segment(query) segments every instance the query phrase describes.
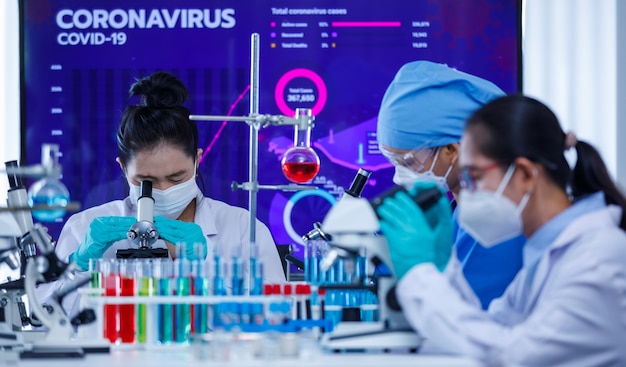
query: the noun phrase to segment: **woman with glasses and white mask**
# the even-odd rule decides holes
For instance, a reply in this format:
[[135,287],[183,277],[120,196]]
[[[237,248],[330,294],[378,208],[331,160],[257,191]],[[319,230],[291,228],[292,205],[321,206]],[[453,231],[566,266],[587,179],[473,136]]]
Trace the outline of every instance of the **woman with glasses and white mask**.
[[[435,182],[450,193],[453,208],[460,189],[458,175],[460,171],[458,161],[461,136],[467,119],[471,113],[489,101],[505,94],[491,82],[451,68],[446,65],[425,61],[415,61],[404,65],[398,72],[383,97],[378,118],[377,135],[381,152],[395,166],[394,183],[410,188],[418,181]],[[525,238],[521,235],[508,240],[496,247],[488,248],[479,245],[478,241],[457,225],[454,231],[455,250],[466,278],[484,308],[494,299],[501,295],[522,266],[522,248]],[[456,224],[458,212],[454,210],[453,217]]]
[[[214,253],[229,258],[238,253],[244,260],[243,270],[247,272],[249,233],[249,214],[247,210],[205,197],[196,183],[199,159],[202,154],[198,140],[198,130],[195,122],[189,119],[190,112],[183,104],[188,96],[188,91],[182,82],[174,75],[166,72],[158,72],[137,80],[130,88],[130,96],[140,96],[140,103],[125,108],[117,134],[119,156],[116,160],[127,179],[130,188],[128,197],[85,210],[70,217],[60,234],[55,251],[61,260],[75,263],[81,270],[86,271],[90,259],[116,258],[116,250],[132,248],[132,242],[126,238],[127,231],[136,222],[137,202],[141,194],[140,185],[143,180],[151,181],[153,190],[155,225],[161,237],[152,248],[167,248],[170,257],[203,258]],[[256,232],[256,243],[259,261],[263,264],[264,280],[271,283],[285,281],[281,263],[274,241],[267,227],[257,219]],[[63,285],[63,280],[48,284],[37,287],[40,298],[44,300]],[[75,291],[64,298],[63,307],[72,314],[79,309]]]
[[[626,218],[624,214],[626,199],[611,179],[599,154],[593,147],[563,132],[555,115],[539,101],[523,96],[508,96],[496,99],[478,110],[469,118],[461,142],[459,164],[462,172],[459,205],[460,225],[488,245],[524,233],[528,239],[523,250],[523,268],[502,296],[491,303],[487,311],[482,310],[465,280],[456,257],[451,256],[452,230],[447,202],[441,201],[424,213],[404,192],[388,199],[379,208],[382,232],[387,237],[394,270],[399,278],[396,294],[408,321],[437,349],[472,357],[494,366],[626,366]],[[565,151],[576,151],[575,164],[566,160]],[[434,185],[421,183],[412,188],[413,193]]]

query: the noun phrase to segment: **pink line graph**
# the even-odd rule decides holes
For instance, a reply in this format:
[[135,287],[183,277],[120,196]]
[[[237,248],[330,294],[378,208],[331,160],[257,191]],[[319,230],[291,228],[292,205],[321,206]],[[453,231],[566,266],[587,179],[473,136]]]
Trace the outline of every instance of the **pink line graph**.
[[[227,121],[223,121],[220,127],[209,144],[204,150],[202,155],[200,159],[200,164],[204,160],[205,156],[210,152],[213,146],[221,134],[228,122]],[[250,85],[247,85],[243,92],[241,93],[231,105],[228,112],[225,116],[230,116],[234,109],[247,93],[250,89]]]
[[353,22],[345,21],[341,22],[331,22],[332,27],[401,27],[401,22],[397,21],[351,21]]

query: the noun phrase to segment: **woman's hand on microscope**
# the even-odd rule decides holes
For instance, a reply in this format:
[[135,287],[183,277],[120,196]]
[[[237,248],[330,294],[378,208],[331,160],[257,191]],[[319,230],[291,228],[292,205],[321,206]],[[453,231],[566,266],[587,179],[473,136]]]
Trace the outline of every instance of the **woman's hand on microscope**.
[[380,224],[381,230],[388,242],[392,264],[397,278],[402,278],[413,266],[423,263],[433,263],[439,271],[443,271],[449,260],[452,249],[453,224],[451,217],[451,210],[449,201],[444,193],[436,204],[424,212],[408,195],[416,195],[421,191],[433,188],[437,185],[433,183],[418,182],[409,192],[398,192],[395,196],[386,198],[377,210],[381,219]]
[[116,242],[127,238],[127,233],[130,228],[137,221],[136,217],[115,216],[108,216],[106,217],[97,217],[91,222],[83,240],[75,252],[69,256],[70,261],[74,262],[84,271],[88,270],[89,259],[94,259],[101,258],[106,251]]
[[155,219],[155,225],[159,234],[162,239],[171,243],[177,246],[181,252],[180,256],[189,259],[204,259],[207,254],[207,240],[200,226],[193,222],[188,222],[157,216]]

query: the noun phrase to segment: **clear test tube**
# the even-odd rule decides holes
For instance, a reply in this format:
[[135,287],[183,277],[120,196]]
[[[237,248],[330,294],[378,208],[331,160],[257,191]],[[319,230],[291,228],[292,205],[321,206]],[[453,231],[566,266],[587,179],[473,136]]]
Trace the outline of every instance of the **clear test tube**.
[[[158,322],[157,329],[157,339],[160,344],[169,344],[173,342],[174,338],[173,329],[174,325],[173,318],[173,305],[170,303],[163,303],[158,305],[157,310],[157,318]],[[173,262],[169,259],[159,259],[154,262],[154,275],[156,282],[157,295],[162,296],[171,296],[173,292],[172,282],[173,266]]]
[[[174,262],[174,277],[175,281],[174,288],[174,294],[177,296],[189,296],[192,294],[191,289],[192,285],[191,272],[191,261],[185,258],[177,258]],[[174,312],[174,322],[175,328],[174,341],[178,343],[188,343],[191,331],[191,326],[192,322],[191,317],[191,308],[190,304],[184,304],[180,303],[175,305]]]
[[[138,297],[153,297],[156,293],[156,292],[153,274],[153,261],[149,259],[143,259],[135,262],[136,272],[136,277],[138,281],[137,290]],[[140,343],[147,343],[148,339],[147,331],[148,317],[147,304],[137,304],[137,341]]]
[[[120,285],[120,281],[118,263],[115,259],[100,259],[99,262],[100,269],[102,273],[102,282],[105,292],[105,296],[109,297],[119,295]],[[105,304],[104,309],[104,337],[112,343],[117,343],[119,336],[119,306],[114,304]]]
[[[121,304],[119,307],[119,313],[120,317],[119,322],[119,336],[122,343],[134,343],[136,335],[136,325],[135,304]],[[136,295],[135,260],[119,259],[120,286],[120,296],[125,297],[132,297]]]
[[[191,265],[192,291],[192,295],[203,296],[210,296],[210,261],[202,259],[203,260],[192,260]],[[192,317],[193,321],[192,326],[192,334],[203,334],[209,332],[209,305],[205,303],[199,303],[192,306]]]

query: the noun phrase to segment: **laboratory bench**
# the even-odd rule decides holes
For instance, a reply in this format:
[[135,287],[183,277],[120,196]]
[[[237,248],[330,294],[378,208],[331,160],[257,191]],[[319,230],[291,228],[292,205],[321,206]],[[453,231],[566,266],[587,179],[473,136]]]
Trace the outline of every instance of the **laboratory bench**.
[[202,366],[206,365],[217,366],[233,366],[254,367],[271,365],[273,367],[289,366],[308,367],[321,366],[325,367],[344,366],[374,367],[389,366],[397,367],[406,366],[417,367],[421,366],[436,367],[479,367],[483,365],[470,359],[451,356],[413,354],[405,353],[398,354],[394,353],[325,353],[305,358],[247,359],[231,355],[228,360],[200,359],[190,351],[172,350],[114,350],[108,354],[89,354],[82,358],[68,359],[22,359],[17,362],[16,367],[68,367],[79,366],[100,367],[125,367],[134,366],[157,367]]

